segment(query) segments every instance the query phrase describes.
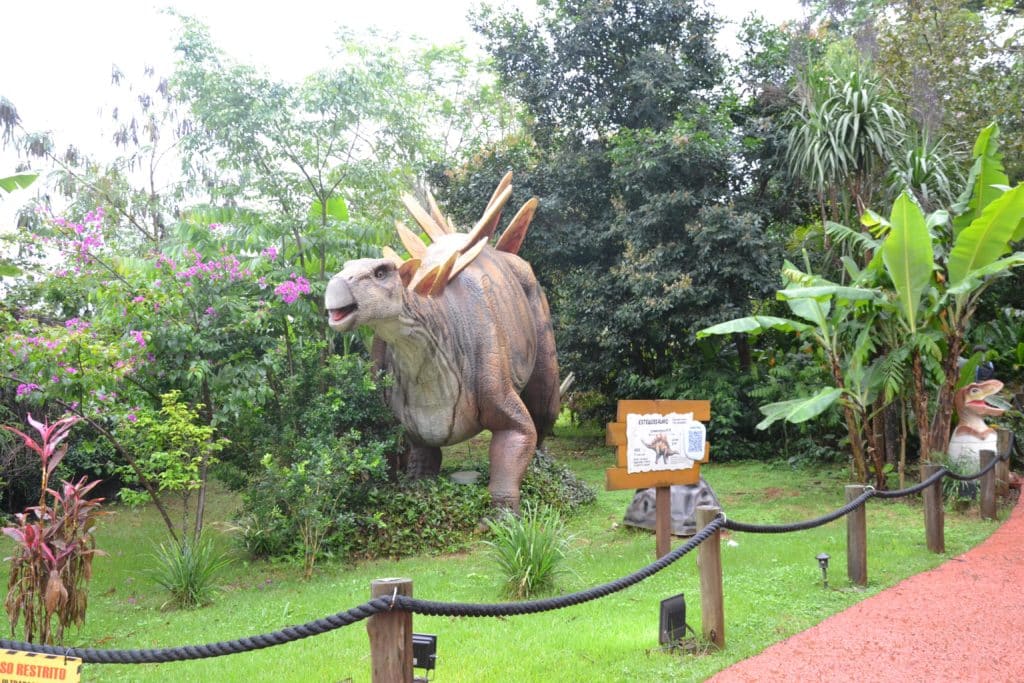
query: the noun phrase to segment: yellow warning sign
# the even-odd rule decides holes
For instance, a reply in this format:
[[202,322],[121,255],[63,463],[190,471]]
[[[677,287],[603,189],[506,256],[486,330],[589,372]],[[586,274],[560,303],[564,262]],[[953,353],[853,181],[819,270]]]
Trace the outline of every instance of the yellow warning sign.
[[50,683],[60,681],[79,683],[82,659],[57,655],[50,655],[11,650],[0,650],[0,683]]

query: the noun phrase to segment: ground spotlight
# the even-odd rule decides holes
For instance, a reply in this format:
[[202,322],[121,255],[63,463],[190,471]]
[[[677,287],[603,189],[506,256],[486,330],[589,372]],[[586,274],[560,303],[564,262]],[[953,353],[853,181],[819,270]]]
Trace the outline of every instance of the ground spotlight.
[[413,633],[412,637],[413,645],[413,665],[414,669],[418,668],[426,670],[426,676],[421,678],[416,678],[417,681],[430,681],[430,671],[435,669],[437,657],[437,635]]
[[659,645],[674,645],[679,643],[685,635],[686,627],[686,607],[684,595],[681,593],[661,601],[660,606],[659,633]]
[[829,563],[830,556],[826,553],[822,552],[817,557],[818,564],[822,572],[823,582],[823,587],[828,588],[827,572]]

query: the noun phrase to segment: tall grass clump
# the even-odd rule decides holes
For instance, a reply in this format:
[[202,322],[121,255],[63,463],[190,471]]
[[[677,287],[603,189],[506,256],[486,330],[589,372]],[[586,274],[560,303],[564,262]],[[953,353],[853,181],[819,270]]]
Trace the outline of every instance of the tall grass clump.
[[153,555],[157,565],[148,573],[151,579],[170,593],[171,599],[164,604],[190,609],[209,604],[217,591],[215,580],[218,574],[231,562],[225,555],[215,553],[211,539],[201,537],[193,540],[180,543],[174,542],[159,545]]
[[526,503],[523,507],[520,517],[506,510],[497,519],[487,521],[492,539],[484,542],[490,549],[504,577],[503,592],[507,598],[522,599],[553,591],[557,578],[566,572],[564,564],[572,538],[568,534],[558,509],[546,506],[536,506]]

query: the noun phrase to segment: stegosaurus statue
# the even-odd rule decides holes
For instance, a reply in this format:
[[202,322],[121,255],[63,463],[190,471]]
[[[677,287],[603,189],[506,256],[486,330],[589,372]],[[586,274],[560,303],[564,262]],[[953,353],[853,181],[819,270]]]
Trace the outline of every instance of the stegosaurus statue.
[[409,254],[408,260],[386,247],[383,258],[350,260],[328,283],[325,298],[329,327],[343,333],[365,324],[374,332],[373,355],[377,365],[395,379],[385,398],[407,432],[412,444],[408,469],[414,476],[437,475],[441,466],[441,447],[460,443],[487,429],[493,434],[489,448],[491,500],[497,505],[518,510],[521,482],[536,447],[554,424],[560,405],[558,370],[554,337],[547,301],[528,263],[517,255],[538,204],[536,197],[525,203],[493,247],[488,244],[512,191],[509,173],[496,188],[480,220],[466,233],[458,232],[430,196],[428,211],[407,194],[402,200],[430,240],[429,246],[401,222],[395,222],[399,237]]

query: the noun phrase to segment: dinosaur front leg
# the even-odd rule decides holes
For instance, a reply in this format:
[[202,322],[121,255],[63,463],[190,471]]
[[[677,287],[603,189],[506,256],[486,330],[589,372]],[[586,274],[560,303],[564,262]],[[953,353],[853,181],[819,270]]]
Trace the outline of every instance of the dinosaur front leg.
[[536,435],[531,423],[528,432],[506,431],[493,433],[490,449],[490,481],[489,488],[494,506],[518,513],[520,504],[520,485],[528,467],[536,446]]
[[412,445],[410,449],[407,472],[412,478],[423,478],[435,476],[439,475],[442,459],[442,453],[441,448],[436,447]]

